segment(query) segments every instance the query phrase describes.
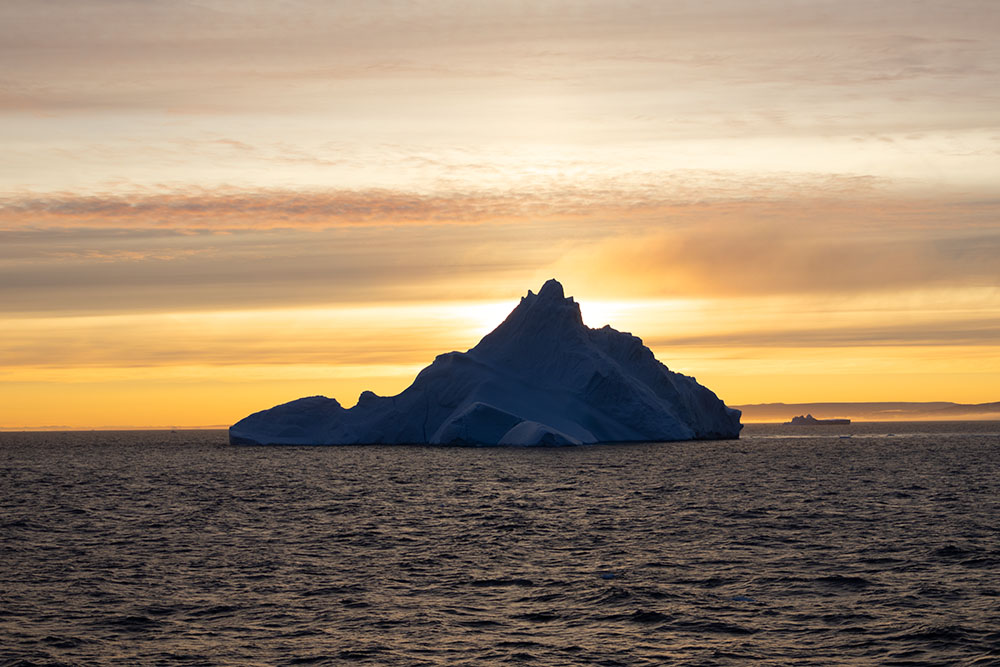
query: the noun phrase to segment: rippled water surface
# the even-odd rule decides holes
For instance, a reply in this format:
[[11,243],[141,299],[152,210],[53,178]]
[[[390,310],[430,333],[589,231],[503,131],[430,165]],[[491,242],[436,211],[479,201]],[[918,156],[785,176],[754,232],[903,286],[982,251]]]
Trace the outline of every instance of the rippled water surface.
[[263,448],[229,447],[224,432],[0,433],[0,664],[425,664],[654,665],[805,664],[1000,665],[1000,423],[877,424],[803,428],[750,425],[739,441],[647,444],[554,449],[462,449],[419,447]]

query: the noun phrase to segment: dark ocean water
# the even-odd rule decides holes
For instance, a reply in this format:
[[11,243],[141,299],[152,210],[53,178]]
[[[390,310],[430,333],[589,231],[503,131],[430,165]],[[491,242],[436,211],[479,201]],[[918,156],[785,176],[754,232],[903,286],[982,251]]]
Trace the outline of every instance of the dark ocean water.
[[846,427],[747,426],[740,441],[647,444],[553,449],[458,449],[423,447],[268,448],[229,447],[224,432],[0,433],[0,664],[205,665],[377,664],[706,665],[769,664],[1000,665],[1000,423],[995,423],[857,424]]

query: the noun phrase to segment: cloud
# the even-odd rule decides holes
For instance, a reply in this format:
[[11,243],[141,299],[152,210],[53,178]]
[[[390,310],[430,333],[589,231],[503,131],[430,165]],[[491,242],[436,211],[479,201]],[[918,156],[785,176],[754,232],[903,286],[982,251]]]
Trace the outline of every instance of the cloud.
[[[457,98],[471,103],[478,119],[518,93],[538,93],[528,83],[542,80],[549,94],[564,92],[566,101],[610,101],[662,121],[663,111],[684,110],[676,118],[723,114],[734,109],[777,113],[792,110],[799,121],[819,108],[859,122],[908,121],[898,113],[900,99],[937,100],[936,111],[974,106],[987,114],[994,107],[989,92],[997,49],[992,33],[998,14],[994,5],[973,0],[915,4],[902,0],[859,2],[720,1],[693,3],[636,2],[623,6],[597,2],[383,3],[342,2],[252,3],[160,3],[93,0],[85,3],[48,0],[44,3],[9,1],[0,6],[0,60],[9,63],[0,108],[48,112],[169,109],[201,113],[322,109],[331,114],[367,98],[366,112],[398,119],[398,110],[440,98],[444,103],[429,108],[443,115]],[[354,118],[354,127],[363,127],[364,116]]]
[[662,296],[728,296],[811,293],[832,298],[843,293],[891,291],[925,287],[962,286],[1000,286],[996,260],[1000,253],[1000,230],[952,231],[943,225],[932,232],[867,227],[855,221],[829,227],[807,218],[798,221],[787,218],[774,220],[710,221],[681,228],[663,229],[615,239],[574,250],[558,262],[557,270],[576,276],[598,292],[611,296],[616,292]]
[[0,342],[0,379],[5,368],[121,368],[184,365],[232,366],[241,365],[262,366],[308,364],[328,366],[404,365],[423,360],[429,362],[435,355],[465,341],[451,329],[416,317],[413,308],[358,316],[350,310],[286,310],[215,313],[163,313],[28,319],[7,322],[5,338]]
[[588,213],[600,194],[582,189],[549,199],[544,192],[487,192],[424,194],[385,190],[307,192],[287,190],[218,191],[125,195],[78,195],[67,193],[0,198],[0,225],[9,228],[51,226],[115,227],[119,225],[157,227],[227,229],[311,227],[318,228],[341,225],[479,223]]
[[766,348],[770,349],[809,348],[978,346],[995,347],[1000,339],[1000,318],[985,310],[979,317],[968,317],[961,314],[938,315],[938,320],[909,321],[904,324],[856,324],[852,326],[837,325],[820,328],[798,328],[795,322],[786,322],[788,328],[775,327],[767,331],[706,332],[695,336],[657,335],[643,339],[648,346],[659,348],[697,347],[725,349]]
[[257,307],[373,300],[399,301],[509,297],[547,277],[556,276],[592,295],[620,299],[648,296],[722,296],[802,293],[829,298],[837,293],[900,290],[923,286],[998,285],[995,257],[1000,255],[1000,235],[994,226],[1000,203],[995,199],[924,199],[896,196],[869,179],[827,177],[747,180],[697,172],[664,176],[659,184],[641,179],[573,187],[542,181],[532,189],[428,193],[393,190],[195,190],[124,195],[24,194],[0,201],[0,312],[113,312]]
[[0,313],[61,312],[65,313],[202,310],[351,302],[486,298],[520,292],[524,285],[538,282],[537,272],[557,257],[571,228],[564,225],[537,226],[525,223],[499,226],[475,225],[445,226],[419,225],[297,229],[234,230],[220,234],[206,230],[74,228],[0,231]]
[[[0,195],[0,230],[57,228],[214,230],[294,228],[317,229],[340,226],[501,224],[574,219],[611,223],[670,219],[682,222],[722,216],[760,219],[810,215],[815,223],[847,224],[859,215],[867,222],[941,225],[941,212],[948,210],[950,227],[974,224],[991,225],[1000,200],[951,196],[945,192],[932,197],[907,195],[886,180],[866,175],[767,172],[760,174],[696,169],[649,172],[629,170],[613,175],[588,173],[581,179],[563,175],[526,175],[504,186],[492,182],[417,189],[389,188],[338,189],[238,188],[227,186],[212,188],[187,187],[178,189],[148,188],[122,192],[22,192]],[[570,172],[587,171],[592,165],[567,161],[557,166]],[[465,172],[477,166],[463,163]]]

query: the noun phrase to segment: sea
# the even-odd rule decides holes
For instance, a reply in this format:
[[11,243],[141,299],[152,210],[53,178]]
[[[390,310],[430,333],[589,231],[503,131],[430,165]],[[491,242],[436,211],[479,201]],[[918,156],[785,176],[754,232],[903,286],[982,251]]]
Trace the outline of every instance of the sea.
[[988,665],[1000,665],[1000,422],[923,422],[800,427],[751,423],[738,440],[628,444],[554,448],[453,448],[424,446],[230,447],[225,431],[0,432],[0,665]]

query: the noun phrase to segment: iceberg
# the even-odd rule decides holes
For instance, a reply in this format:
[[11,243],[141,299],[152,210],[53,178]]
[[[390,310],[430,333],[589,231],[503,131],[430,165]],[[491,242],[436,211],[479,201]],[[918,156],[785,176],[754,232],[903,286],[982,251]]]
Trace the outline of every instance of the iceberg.
[[849,425],[852,420],[845,418],[823,419],[817,419],[810,414],[793,417],[790,422],[784,422],[784,425]]
[[741,411],[726,406],[713,392],[688,376],[668,370],[637,337],[606,326],[595,330],[584,325],[578,303],[565,295],[562,285],[554,279],[546,282],[536,295],[530,291],[499,326],[468,351],[441,354],[400,394],[386,398],[365,390],[354,407],[345,409],[337,400],[320,396],[306,397],[249,415],[228,429],[231,444],[272,445],[432,444],[447,445],[555,446],[597,443],[739,438]]

